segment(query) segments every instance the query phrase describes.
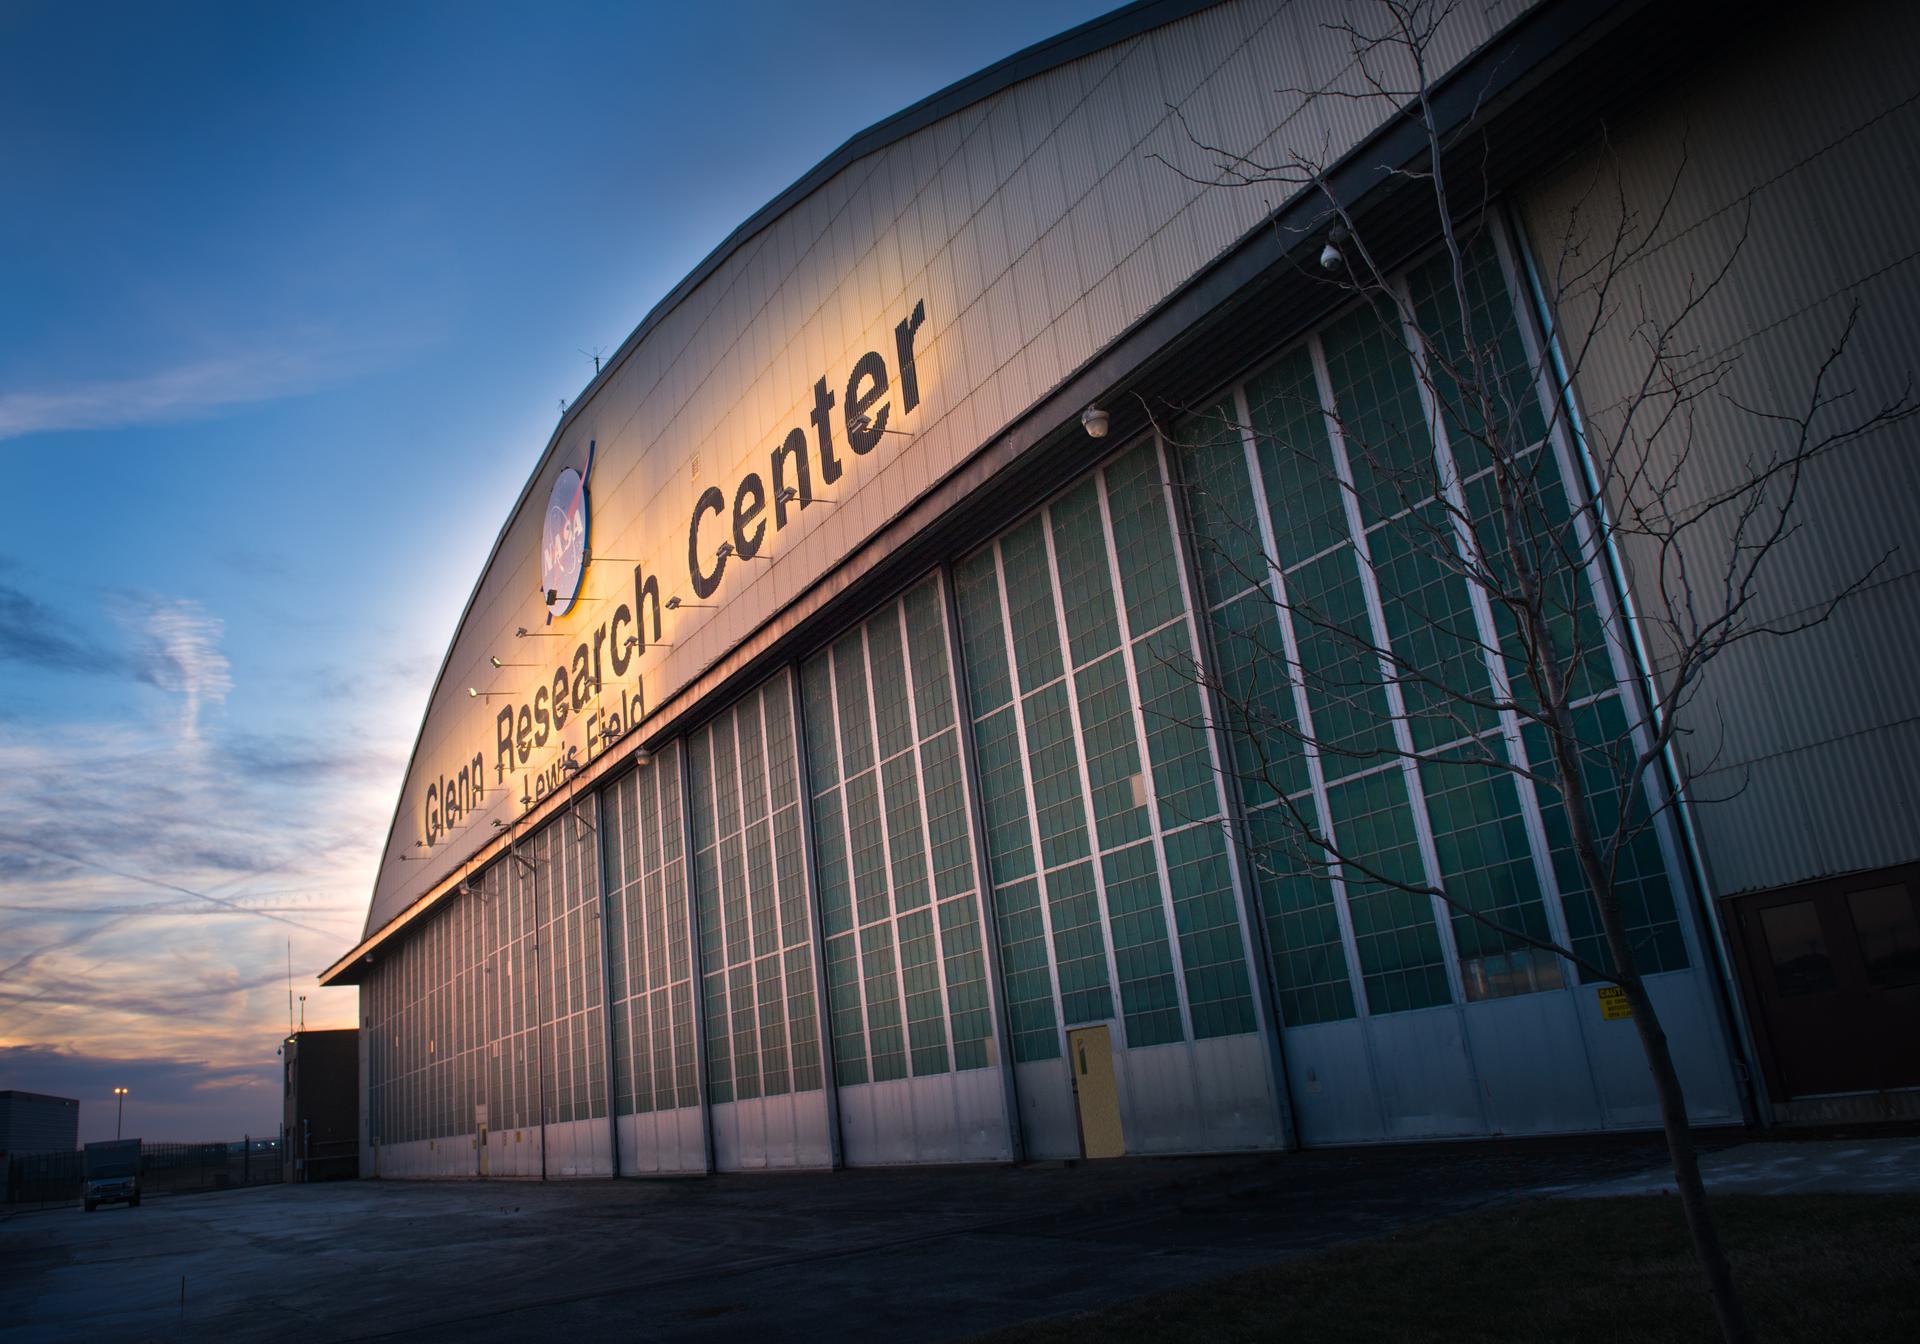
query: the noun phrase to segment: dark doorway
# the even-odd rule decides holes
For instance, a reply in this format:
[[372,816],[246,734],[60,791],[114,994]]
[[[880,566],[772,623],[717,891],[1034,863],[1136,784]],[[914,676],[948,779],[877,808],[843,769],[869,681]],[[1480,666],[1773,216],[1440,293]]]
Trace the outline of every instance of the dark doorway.
[[1773,1094],[1782,1099],[1920,1086],[1920,863],[1730,899],[1744,980]]

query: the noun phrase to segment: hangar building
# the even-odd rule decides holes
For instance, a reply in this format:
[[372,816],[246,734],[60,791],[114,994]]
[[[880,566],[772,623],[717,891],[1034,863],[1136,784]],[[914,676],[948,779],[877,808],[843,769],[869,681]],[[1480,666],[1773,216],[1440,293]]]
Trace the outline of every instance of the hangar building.
[[[1421,320],[1466,296],[1473,329],[1503,361],[1503,407],[1566,499],[1610,506],[1606,446],[1636,393],[1648,331],[1677,330],[1696,369],[1738,356],[1688,422],[1694,462],[1711,477],[1753,460],[1736,408],[1809,383],[1838,342],[1849,406],[1899,402],[1920,352],[1920,251],[1912,221],[1920,125],[1920,12],[1889,2],[1803,7],[1609,0],[1507,0],[1449,7],[1423,47],[1432,116],[1453,173],[1466,284],[1454,290],[1431,190],[1402,170],[1428,163],[1404,58],[1352,48],[1368,7],[1334,0],[1142,0],[982,71],[855,137],[738,229],[656,307],[565,413],[500,531],[439,672],[396,809],[362,939],[322,979],[359,986],[363,1174],[552,1177],[1210,1151],[1652,1126],[1659,1116],[1636,1034],[1578,962],[1599,936],[1548,776],[1466,777],[1431,758],[1418,681],[1344,646],[1415,648],[1446,611],[1467,678],[1508,685],[1497,618],[1446,565],[1394,547],[1361,432],[1432,464],[1469,500],[1469,449],[1431,410],[1437,361]],[[1782,624],[1851,586],[1852,598],[1801,637],[1739,643],[1698,692],[1690,732],[1596,808],[1640,822],[1614,854],[1635,949],[1699,1123],[1913,1113],[1919,1080],[1920,550],[1911,544],[1920,473],[1912,424],[1896,416],[1817,461],[1803,482],[1804,528],[1764,595]],[[1570,630],[1593,631],[1578,710],[1597,738],[1632,742],[1658,715],[1657,567],[1596,547],[1563,597]],[[1239,687],[1295,752],[1254,767],[1222,701]],[[1292,868],[1285,818],[1305,816],[1340,843],[1343,865]],[[1501,707],[1462,740],[1523,760],[1530,738]],[[1387,314],[1343,283],[1362,259],[1386,278]],[[1577,955],[1496,933],[1427,886]]]

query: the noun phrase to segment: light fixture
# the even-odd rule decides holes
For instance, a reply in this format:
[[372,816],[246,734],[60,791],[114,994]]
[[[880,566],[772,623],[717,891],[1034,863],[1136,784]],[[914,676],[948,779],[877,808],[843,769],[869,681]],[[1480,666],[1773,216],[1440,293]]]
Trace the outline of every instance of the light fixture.
[[489,660],[490,665],[496,670],[512,667],[536,667],[540,664],[513,662],[500,660],[496,655],[490,655]]
[[[778,492],[775,497],[776,504],[791,504],[801,499],[798,490],[792,486],[787,486]],[[814,503],[831,503],[836,501],[830,497],[814,494],[808,496],[803,505]]]
[[[873,424],[871,416],[867,414],[862,414],[847,420],[847,428],[850,435],[859,435],[873,432]],[[893,429],[881,428],[878,433],[910,437],[910,432]]]
[[678,595],[668,597],[664,605],[666,610],[673,611],[684,608],[718,609],[717,604],[691,603],[683,601]]
[[1089,437],[1099,439],[1106,437],[1109,431],[1109,415],[1107,411],[1097,406],[1090,406],[1083,411],[1080,420],[1083,428]]
[[643,746],[635,749],[631,758],[634,765],[643,768],[651,764],[652,760],[651,752]]
[[467,689],[470,698],[485,699],[495,698],[510,698],[512,693],[506,692],[483,691],[471,686]]
[[1319,255],[1318,261],[1321,268],[1326,271],[1331,272],[1339,270],[1345,262],[1340,246],[1350,236],[1344,226],[1336,224],[1329,230],[1328,238]]
[[490,821],[490,825],[496,830],[508,828],[509,823],[500,820],[496,818]]
[[563,632],[531,632],[524,627],[518,627],[515,633],[517,638],[563,638],[567,637]]
[[[624,643],[624,651],[630,651],[640,644],[639,636],[629,636]],[[647,647],[672,647],[674,642],[655,639],[648,643]]]

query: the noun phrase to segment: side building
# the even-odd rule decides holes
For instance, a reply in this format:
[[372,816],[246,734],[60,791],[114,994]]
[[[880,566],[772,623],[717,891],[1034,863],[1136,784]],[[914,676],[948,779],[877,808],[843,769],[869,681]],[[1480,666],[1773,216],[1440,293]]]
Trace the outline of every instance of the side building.
[[359,1136],[360,1054],[357,1029],[301,1029],[284,1038],[281,1049],[283,1068],[283,1114],[280,1145],[284,1181],[301,1182],[352,1178],[358,1174]]
[[[1841,367],[1849,401],[1893,412],[1810,463],[1800,496],[1804,532],[1754,616],[1804,635],[1741,642],[1692,695],[1689,732],[1594,808],[1632,826],[1615,852],[1630,935],[1699,1124],[1920,1112],[1920,758],[1910,660],[1920,621],[1920,560],[1905,542],[1920,483],[1903,388],[1920,354],[1920,265],[1903,162],[1920,136],[1920,68],[1900,55],[1920,32],[1906,9],[1542,0],[1450,7],[1425,46],[1433,116],[1464,206],[1448,230],[1404,169],[1425,163],[1425,130],[1372,89],[1405,73],[1354,47],[1339,0],[1143,1],[1012,57],[859,135],[740,228],[653,310],[566,413],[501,531],[440,670],[390,830],[362,941],[321,977],[361,987],[360,1168],[364,1175],[555,1177],[1190,1152],[1654,1126],[1659,1114],[1637,1037],[1580,963],[1601,936],[1548,771],[1468,777],[1437,762],[1415,665],[1487,688],[1488,717],[1459,731],[1523,765],[1534,745],[1496,690],[1515,680],[1501,618],[1450,565],[1394,545],[1376,452],[1422,464],[1464,514],[1480,486],[1468,440],[1435,411],[1436,328],[1463,326],[1501,367],[1500,409],[1567,510],[1620,508],[1607,445],[1631,441],[1647,332],[1668,332],[1726,394],[1689,408],[1688,452],[1710,482],[1753,464],[1752,434],[1731,412]],[[1673,633],[1656,621],[1662,569],[1624,530],[1618,547],[1581,547],[1563,616],[1587,649],[1578,712],[1593,740],[1642,744]],[[1333,866],[1291,864],[1303,816],[1347,856]],[[1336,274],[1362,254],[1393,303],[1360,303]],[[1235,719],[1249,705],[1270,724],[1251,750]],[[1477,912],[1576,955],[1492,931]]]
[[0,1091],[0,1156],[75,1151],[78,1147],[79,1100],[75,1099],[12,1089]]

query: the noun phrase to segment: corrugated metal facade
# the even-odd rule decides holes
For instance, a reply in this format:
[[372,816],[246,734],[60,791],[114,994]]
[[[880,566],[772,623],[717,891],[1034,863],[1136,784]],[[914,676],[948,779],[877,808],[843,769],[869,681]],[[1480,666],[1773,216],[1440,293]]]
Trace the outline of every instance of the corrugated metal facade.
[[[1405,686],[1369,671],[1338,692],[1311,670],[1340,669],[1298,601],[1344,602],[1380,649],[1405,638],[1405,584],[1442,589],[1366,518],[1342,421],[1381,416],[1430,458],[1453,452],[1420,401],[1420,337],[1336,313],[1260,368],[1220,367],[1217,437],[1199,421],[1132,439],[1049,499],[1028,499],[742,694],[715,695],[778,630],[792,630],[887,558],[869,542],[933,487],[980,472],[981,447],[1257,226],[1273,201],[1188,181],[1198,142],[1336,157],[1380,127],[1362,102],[1273,91],[1360,84],[1328,0],[1218,5],[1020,79],[847,164],[739,245],[631,342],[562,426],[476,590],[428,713],[367,927],[375,933],[502,830],[513,844],[364,973],[371,1172],[575,1176],[1076,1155],[1082,1142],[1075,1065],[1089,1041],[1111,1054],[1119,1129],[1133,1153],[1650,1126],[1658,1117],[1632,1028],[1603,1017],[1575,962],[1488,935],[1447,903],[1348,876],[1279,880],[1259,862],[1278,793],[1250,786],[1191,669],[1247,680],[1301,730],[1354,713],[1406,749],[1422,730]],[[1715,55],[1696,81],[1519,194],[1520,232],[1486,238],[1475,262],[1499,339],[1541,369],[1530,273],[1553,290],[1567,227],[1608,229],[1614,179],[1643,220],[1677,181],[1657,243],[1638,254],[1599,340],[1565,338],[1589,453],[1617,431],[1643,361],[1632,335],[1715,269],[1753,214],[1736,272],[1681,333],[1689,360],[1741,355],[1726,389],[1774,407],[1818,364],[1853,301],[1862,309],[1838,409],[1898,394],[1920,344],[1920,250],[1896,206],[1914,191],[1920,77],[1892,56],[1920,25],[1894,6],[1866,6]],[[595,443],[595,545],[668,580],[699,487],[766,467],[769,440],[809,421],[809,385],[894,342],[921,303],[918,406],[893,406],[911,439],[857,460],[707,604],[686,602],[642,648],[650,762],[569,783],[569,807],[522,835],[514,789],[490,790],[449,840],[419,846],[408,829],[440,755],[491,737],[493,708],[465,693],[528,617],[540,504],[577,443]],[[1683,757],[1700,852],[1716,894],[1920,858],[1913,667],[1920,641],[1920,563],[1907,547],[1814,637],[1738,646],[1707,683]],[[1582,949],[1596,938],[1551,789],[1528,779],[1475,789],[1423,763],[1329,762],[1315,745],[1290,766],[1283,795],[1380,860]],[[1692,897],[1688,838],[1668,813],[1635,841],[1635,935],[1697,1122],[1737,1122],[1744,1108],[1717,933]],[[1920,473],[1904,426],[1825,458],[1807,486],[1808,529],[1770,578],[1764,616],[1802,613],[1904,539]],[[1685,488],[1699,498],[1739,478],[1753,425],[1719,401],[1699,407]],[[1579,711],[1609,735],[1630,720],[1635,664],[1618,640],[1603,649]],[[1187,489],[1203,481],[1274,565],[1244,583],[1217,561],[1228,534]],[[1531,5],[1462,8],[1434,49],[1455,64]],[[1528,439],[1571,480],[1579,458],[1541,377]],[[1326,521],[1307,517],[1286,463],[1313,460],[1348,496]],[[1492,685],[1507,675],[1484,597],[1455,603],[1478,633]],[[639,581],[624,562],[587,570],[600,618]],[[1531,745],[1512,713],[1475,731],[1522,764]],[[1605,622],[1616,596],[1596,565],[1578,619]],[[1645,615],[1650,558],[1624,547],[1632,602]],[[1580,292],[1549,301],[1564,334],[1592,319]]]
[[[1747,37],[1675,95],[1612,129],[1609,148],[1581,156],[1524,195],[1530,241],[1549,290],[1574,241],[1588,264],[1627,208],[1633,237],[1648,244],[1618,277],[1603,326],[1573,376],[1592,442],[1603,447],[1620,435],[1649,364],[1644,333],[1671,320],[1731,261],[1727,277],[1673,333],[1682,364],[1698,371],[1729,360],[1721,392],[1693,402],[1691,436],[1699,444],[1675,482],[1681,504],[1730,488],[1792,433],[1749,412],[1803,415],[1816,375],[1857,311],[1857,324],[1827,388],[1843,395],[1813,423],[1817,435],[1911,395],[1920,349],[1920,66],[1906,56],[1920,38],[1920,13],[1901,3],[1866,3],[1801,12]],[[1712,882],[1719,896],[1920,858],[1920,724],[1913,687],[1920,642],[1920,559],[1912,513],[1920,494],[1920,437],[1911,421],[1839,448],[1809,471],[1799,508],[1803,529],[1780,548],[1760,587],[1754,618],[1788,624],[1813,616],[1836,594],[1871,572],[1866,587],[1816,633],[1737,645],[1716,663],[1690,711],[1696,728],[1679,749]],[[1660,659],[1658,557],[1627,542],[1624,556],[1656,664]],[[1598,311],[1590,287],[1571,283],[1557,303],[1566,346],[1580,346]],[[1726,528],[1710,527],[1697,539],[1693,562],[1704,577],[1725,571]],[[1674,463],[1686,437],[1677,427],[1654,445],[1654,466]],[[1661,407],[1657,397],[1635,422],[1646,426]]]
[[[644,685],[651,737],[691,704],[676,694],[718,684],[769,622],[797,623],[885,556],[861,544],[1266,216],[1270,193],[1211,189],[1187,177],[1213,171],[1193,142],[1227,144],[1283,163],[1294,149],[1337,158],[1379,125],[1381,109],[1345,98],[1306,98],[1292,89],[1364,86],[1332,24],[1345,12],[1340,0],[1230,0],[1022,80],[847,165],[737,248],[624,348],[565,418],[475,590],[428,707],[365,926],[371,935],[458,867],[496,819],[512,819],[520,789],[492,787],[460,816],[463,844],[418,843],[426,787],[494,742],[496,704],[467,692],[502,685],[488,658],[517,662],[550,650],[513,632],[539,622],[539,542],[549,489],[563,468],[593,443],[594,553],[640,560],[670,596],[687,566],[687,523],[702,487],[763,469],[789,426],[807,426],[817,378],[836,388],[864,351],[892,351],[895,324],[923,303],[926,323],[918,338],[919,406],[893,422],[913,435],[911,452],[891,438],[828,490],[833,505],[795,509],[756,563],[733,562],[712,610],[687,605],[667,615],[662,643],[643,648],[625,687]],[[1463,56],[1524,5],[1457,8],[1440,48]],[[630,564],[589,565],[581,602],[602,620],[634,582]]]

